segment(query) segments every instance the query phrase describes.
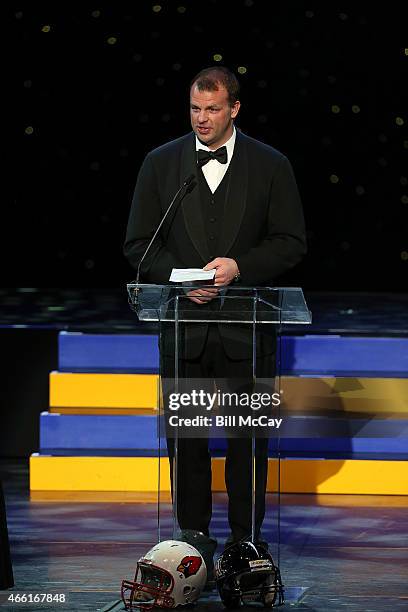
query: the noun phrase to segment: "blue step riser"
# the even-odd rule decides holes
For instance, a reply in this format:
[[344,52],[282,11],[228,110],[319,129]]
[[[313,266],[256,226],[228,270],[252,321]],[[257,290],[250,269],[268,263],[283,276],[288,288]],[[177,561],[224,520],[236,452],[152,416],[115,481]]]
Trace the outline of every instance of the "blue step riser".
[[[281,373],[287,375],[354,376],[408,377],[408,338],[371,338],[328,336],[284,336],[282,340],[281,355],[282,359]],[[88,334],[61,332],[59,336],[59,370],[73,372],[119,372],[158,373],[159,364],[158,339],[156,335],[132,335]]]
[[[136,416],[84,415],[63,415],[42,413],[40,423],[40,453],[45,454],[52,454],[59,451],[65,454],[75,454],[74,450],[79,451],[109,451],[113,454],[122,453],[145,455],[155,455],[158,449],[157,420],[155,416],[140,415]],[[333,431],[332,420],[323,418],[310,420],[293,418],[294,424],[289,430],[292,437],[283,437],[279,440],[271,439],[269,445],[271,450],[276,449],[278,444],[282,453],[320,453],[328,455],[336,453],[348,456],[353,453],[394,454],[408,454],[408,420],[341,420]],[[210,439],[210,448],[221,453],[226,450],[226,441],[222,438]],[[162,439],[161,447],[164,451],[167,443]],[[331,438],[324,434],[330,428]],[[323,433],[322,437],[315,437],[319,432]]]

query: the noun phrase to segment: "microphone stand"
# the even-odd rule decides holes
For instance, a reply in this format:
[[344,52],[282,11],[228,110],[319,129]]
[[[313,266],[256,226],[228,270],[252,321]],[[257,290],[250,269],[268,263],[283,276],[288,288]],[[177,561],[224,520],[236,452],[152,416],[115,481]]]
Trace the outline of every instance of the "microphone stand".
[[[191,173],[184,181],[181,187],[178,189],[160,222],[149,243],[142,256],[137,268],[137,273],[136,277],[135,284],[139,285],[140,272],[141,266],[144,260],[160,230],[163,224],[174,204],[177,199],[183,190],[190,186],[191,183],[195,177],[195,175]],[[131,304],[134,310],[138,302],[139,287],[134,288],[134,298]]]

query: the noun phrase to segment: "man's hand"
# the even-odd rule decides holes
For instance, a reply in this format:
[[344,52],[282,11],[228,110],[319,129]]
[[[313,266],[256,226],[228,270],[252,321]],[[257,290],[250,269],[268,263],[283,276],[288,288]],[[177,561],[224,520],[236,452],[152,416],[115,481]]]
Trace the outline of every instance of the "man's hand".
[[206,288],[195,289],[188,292],[187,295],[190,299],[192,301],[198,304],[202,304],[206,303],[210,301],[215,297],[216,297],[218,293],[218,289],[211,287],[204,287]]
[[[239,272],[238,266],[235,260],[231,258],[225,258],[217,257],[206,265],[203,269],[206,271],[214,269],[216,270],[214,285],[218,286],[223,285],[227,285],[231,283]],[[188,292],[187,295],[192,301],[198,304],[203,304],[208,302],[218,295],[218,289],[214,287],[204,287],[206,288],[195,289]]]
[[231,258],[227,258],[217,257],[206,265],[203,269],[206,271],[214,269],[216,270],[215,279],[214,283],[216,286],[223,285],[227,285],[231,283],[239,272],[238,266],[235,260]]

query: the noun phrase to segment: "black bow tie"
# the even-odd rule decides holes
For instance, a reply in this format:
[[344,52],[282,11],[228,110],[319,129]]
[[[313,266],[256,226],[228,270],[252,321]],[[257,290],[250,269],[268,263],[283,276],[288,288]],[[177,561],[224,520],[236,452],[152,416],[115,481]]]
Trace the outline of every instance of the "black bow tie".
[[209,151],[202,149],[198,149],[197,154],[197,162],[200,168],[207,163],[212,159],[216,160],[222,164],[226,164],[228,160],[227,151],[226,146],[223,146],[215,151]]

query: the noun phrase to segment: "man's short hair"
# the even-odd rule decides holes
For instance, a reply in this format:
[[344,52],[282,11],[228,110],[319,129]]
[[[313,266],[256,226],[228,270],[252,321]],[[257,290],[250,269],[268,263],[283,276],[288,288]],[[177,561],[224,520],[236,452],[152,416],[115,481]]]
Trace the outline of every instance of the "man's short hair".
[[228,92],[228,102],[232,107],[238,99],[239,101],[240,86],[236,76],[227,68],[223,66],[214,66],[202,70],[193,78],[190,84],[190,88],[196,85],[199,91],[218,91],[221,84]]

